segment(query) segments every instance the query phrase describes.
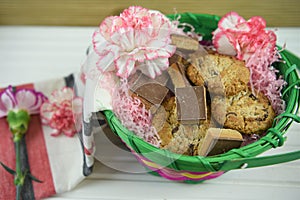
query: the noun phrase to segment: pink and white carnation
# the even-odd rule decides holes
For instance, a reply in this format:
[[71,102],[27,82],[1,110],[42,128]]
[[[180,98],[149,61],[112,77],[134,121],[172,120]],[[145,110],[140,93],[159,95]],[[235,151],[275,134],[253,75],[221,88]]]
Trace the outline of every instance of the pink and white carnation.
[[256,16],[251,18],[247,21],[236,13],[234,12],[230,12],[223,17],[218,24],[218,28],[213,33],[213,44],[217,51],[222,54],[225,54],[238,57],[237,59],[245,61],[246,65],[249,69],[251,74],[251,86],[253,91],[255,89],[264,93],[269,99],[274,109],[278,113],[284,112],[285,107],[284,102],[281,98],[281,90],[285,82],[281,77],[277,78],[276,75],[277,71],[271,67],[271,64],[279,60],[279,54],[276,45],[276,36],[274,32],[270,30],[266,30],[266,22],[263,18]]
[[99,29],[93,33],[93,41],[94,51],[98,54],[99,58],[97,65],[98,69],[103,72],[115,70],[118,77],[126,78],[138,69],[151,78],[155,78],[155,76],[160,75],[162,71],[168,68],[169,64],[168,58],[172,56],[176,50],[175,46],[171,45],[171,41],[170,34],[176,31],[170,20],[158,11],[153,11],[137,6],[132,6],[120,13],[120,16],[115,16],[107,17],[100,25]]
[[81,125],[81,121],[80,119],[82,112],[82,98],[76,97],[73,89],[71,88],[65,87],[60,90],[54,91],[49,98],[41,107],[41,115],[43,124],[50,126],[53,130],[52,136],[57,136],[62,133],[69,137],[73,137],[80,127],[76,127],[76,125]]

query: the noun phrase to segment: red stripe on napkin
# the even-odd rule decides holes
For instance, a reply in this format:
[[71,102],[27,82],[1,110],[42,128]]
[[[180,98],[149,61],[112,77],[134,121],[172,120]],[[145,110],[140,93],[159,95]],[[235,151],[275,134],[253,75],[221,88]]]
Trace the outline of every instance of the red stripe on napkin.
[[[15,169],[15,153],[14,144],[12,140],[12,135],[10,131],[7,123],[6,118],[1,118],[0,121],[0,161],[7,166],[12,169]],[[1,166],[0,167],[0,199],[15,199],[16,189],[15,190],[14,180],[14,176],[9,173]]]
[[[25,136],[26,145],[27,149],[28,160],[30,167],[30,171],[32,175],[44,183],[38,183],[33,181],[34,194],[36,199],[40,199],[46,197],[48,197],[56,193],[53,181],[48,155],[43,132],[42,126],[39,115],[32,115],[30,121],[29,128]],[[11,134],[5,117],[0,120],[0,161],[10,168],[15,169],[15,154],[14,145],[12,139],[12,134]],[[13,175],[9,174],[6,170],[0,167],[0,199],[14,199],[16,192],[14,182],[13,184],[14,179]],[[17,89],[21,89],[23,88],[30,89],[34,89],[33,84],[27,84],[23,85],[17,86]]]
[[28,161],[30,166],[31,174],[43,182],[44,183],[33,182],[34,194],[37,199],[50,196],[56,193],[53,181],[52,176],[50,165],[47,152],[43,131],[39,115],[34,115],[36,116],[31,116],[31,122],[25,139],[27,148]]

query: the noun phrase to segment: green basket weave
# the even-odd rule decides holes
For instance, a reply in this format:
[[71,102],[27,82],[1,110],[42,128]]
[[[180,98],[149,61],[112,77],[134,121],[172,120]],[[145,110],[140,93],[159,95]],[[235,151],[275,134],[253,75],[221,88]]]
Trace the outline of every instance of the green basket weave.
[[[297,114],[299,106],[299,93],[300,81],[297,72],[297,66],[300,67],[300,59],[285,49],[280,52],[284,62],[279,62],[274,64],[288,84],[283,90],[283,98],[286,103],[286,111],[275,118],[272,127],[267,130],[267,134],[258,141],[238,149],[234,149],[226,153],[215,156],[208,157],[179,155],[166,150],[157,148],[149,144],[138,137],[132,132],[125,128],[117,118],[112,111],[103,111],[111,128],[123,141],[131,150],[141,163],[148,168],[151,173],[162,176],[169,179],[175,180],[179,180],[187,182],[197,182],[217,177],[227,171],[235,169],[257,167],[275,164],[295,160],[300,158],[300,151],[283,154],[260,157],[256,156],[272,148],[275,148],[283,145],[285,140],[285,134],[293,121],[300,122],[300,118]],[[192,24],[196,32],[202,35],[204,40],[211,40],[212,33],[217,27],[220,17],[214,15],[202,14],[184,13],[180,15],[180,22]],[[179,15],[169,15],[169,19],[174,19]]]

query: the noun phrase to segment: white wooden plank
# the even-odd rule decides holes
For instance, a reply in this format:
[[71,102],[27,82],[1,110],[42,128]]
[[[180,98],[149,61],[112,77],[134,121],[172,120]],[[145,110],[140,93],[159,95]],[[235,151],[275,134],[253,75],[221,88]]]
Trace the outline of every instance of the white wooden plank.
[[102,180],[101,182],[93,180],[88,180],[79,185],[74,191],[60,195],[60,197],[69,198],[95,199],[99,198],[108,199],[164,199],[223,199],[234,199],[238,200],[243,199],[295,199],[299,194],[299,186],[292,186],[274,185],[270,186],[262,184],[233,180],[229,181],[220,181],[223,179],[217,179],[219,180],[209,181],[195,185],[167,182],[149,182],[145,183],[130,181],[122,181]]

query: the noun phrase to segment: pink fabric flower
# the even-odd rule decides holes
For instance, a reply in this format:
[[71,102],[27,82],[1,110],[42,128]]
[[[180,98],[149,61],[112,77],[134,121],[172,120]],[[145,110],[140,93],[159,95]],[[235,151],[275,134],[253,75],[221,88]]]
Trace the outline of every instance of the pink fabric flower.
[[9,86],[9,87],[0,93],[0,118],[7,116],[7,115],[9,111],[13,111],[17,112],[19,110],[24,110],[28,112],[28,114],[38,114],[40,110],[40,107],[42,104],[47,98],[41,93],[34,90],[28,89],[22,89],[14,91],[13,90],[12,86]]
[[276,36],[274,32],[266,30],[266,23],[264,19],[260,17],[252,17],[247,21],[236,13],[234,12],[230,12],[223,17],[218,24],[218,28],[213,33],[213,43],[216,49],[220,53],[235,56],[240,60],[245,61],[246,65],[250,70],[251,76],[251,86],[253,91],[255,89],[264,93],[270,100],[274,109],[278,114],[284,111],[285,107],[284,102],[281,98],[281,90],[285,82],[282,78],[276,78],[277,71],[272,68],[271,64],[279,60],[279,55],[276,46]]
[[[71,88],[65,87],[60,90],[57,90],[52,93],[48,101],[44,103],[41,107],[41,114],[44,125],[48,125],[54,130],[51,136],[57,136],[62,133],[72,138],[81,126],[80,119],[82,111],[82,98],[76,97],[73,89]],[[76,127],[77,124],[79,127]]]
[[95,52],[99,55],[99,59],[97,63],[97,66],[102,72],[116,70],[116,74],[121,77],[126,78],[138,69],[139,69],[148,76],[153,78],[168,67],[168,59],[175,51],[175,47],[169,43],[171,43],[170,35],[172,32],[173,27],[169,19],[162,14],[156,11],[152,11],[138,6],[132,6],[125,10],[118,16],[112,16],[105,19],[101,24],[99,28],[93,35],[93,43]]

